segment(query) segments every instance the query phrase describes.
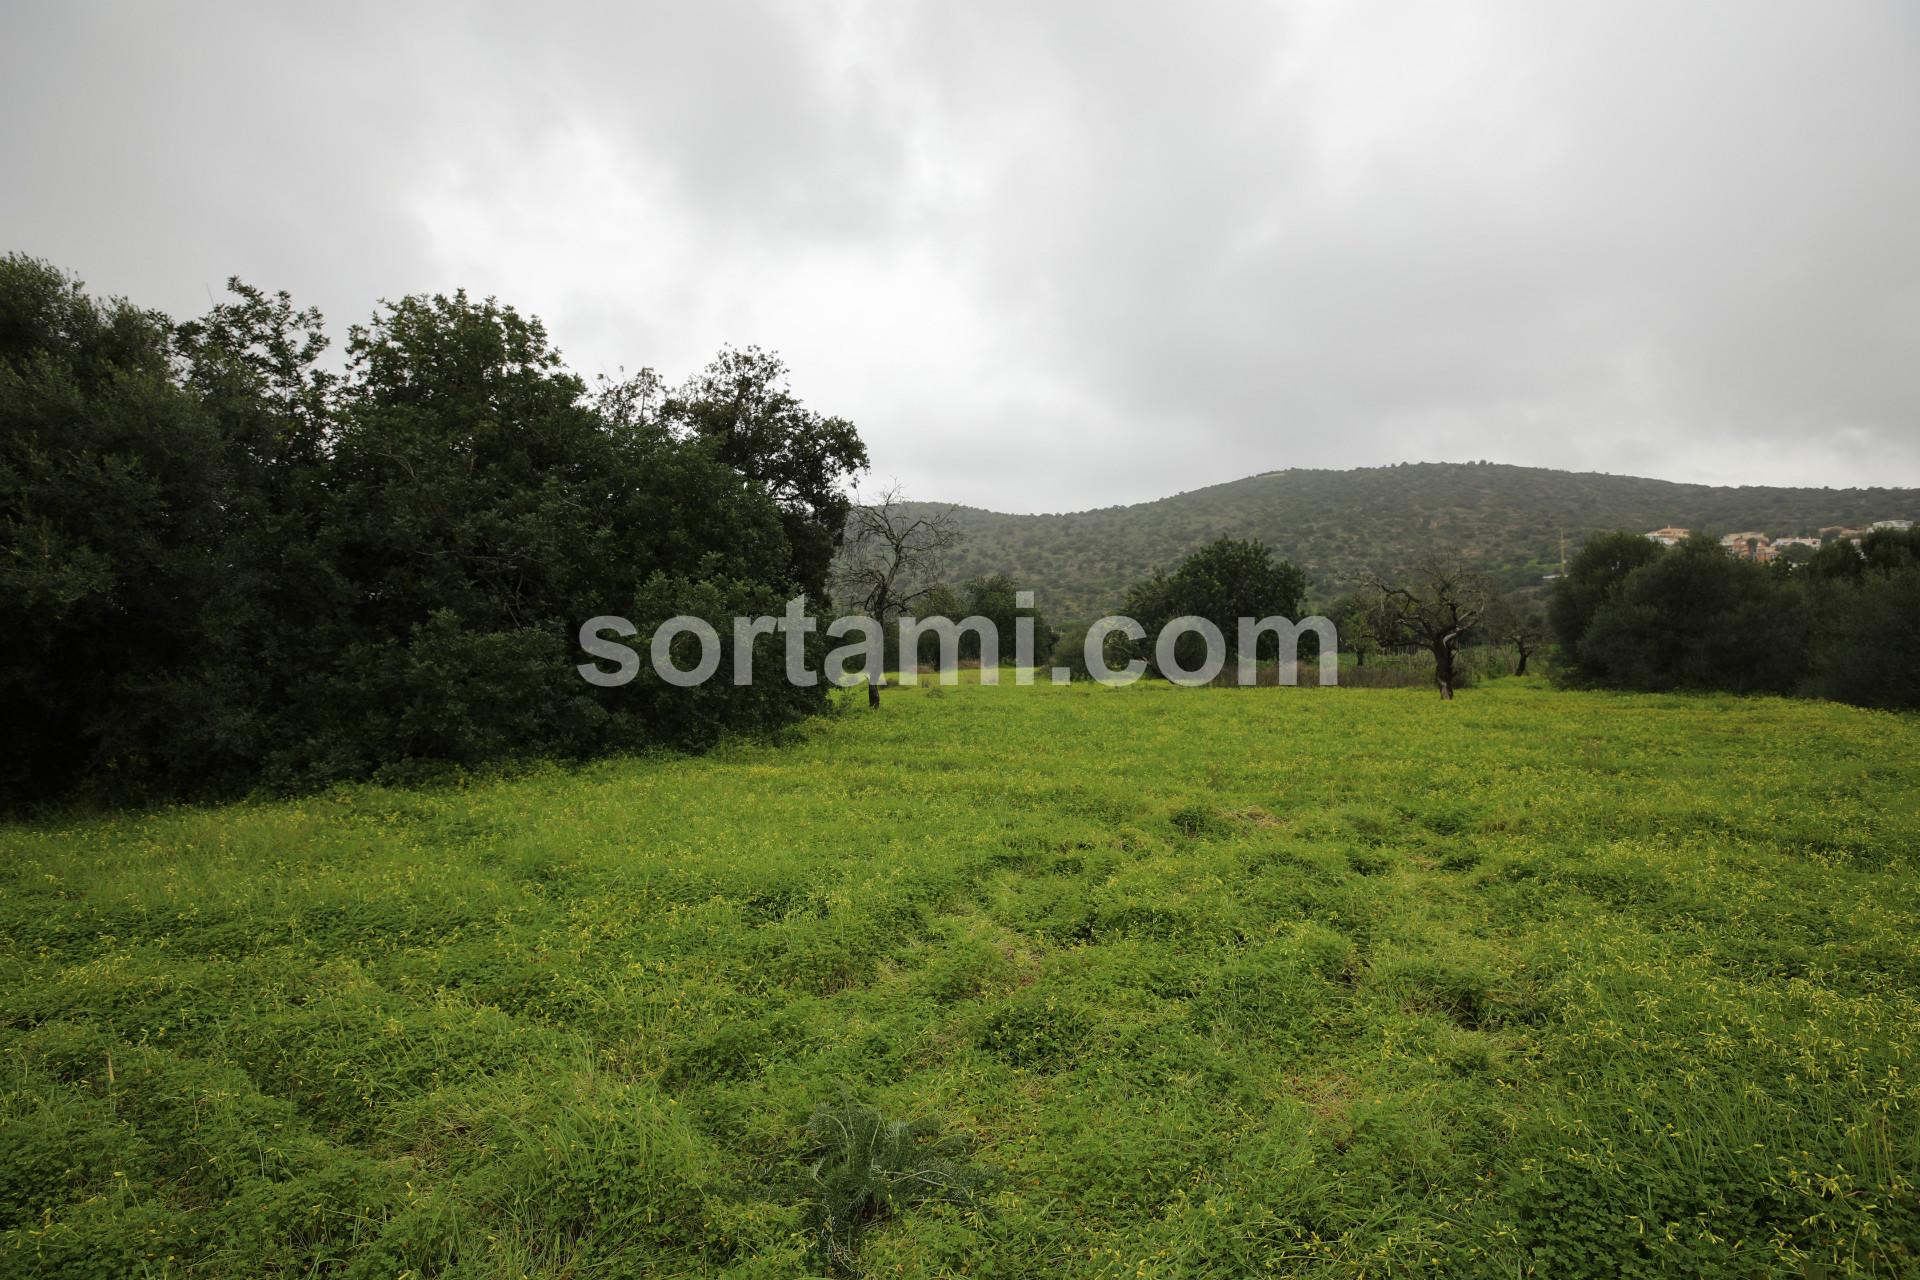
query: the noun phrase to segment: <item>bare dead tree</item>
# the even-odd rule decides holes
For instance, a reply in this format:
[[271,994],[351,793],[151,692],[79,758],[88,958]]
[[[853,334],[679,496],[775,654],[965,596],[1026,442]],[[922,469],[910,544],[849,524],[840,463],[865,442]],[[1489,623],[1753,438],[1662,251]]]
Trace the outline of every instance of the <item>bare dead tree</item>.
[[1374,573],[1368,579],[1397,628],[1432,652],[1441,698],[1453,698],[1456,653],[1473,627],[1485,617],[1493,599],[1490,588],[1479,576],[1459,564],[1435,558],[1424,560],[1396,583]]
[[[884,489],[872,502],[856,503],[848,517],[846,538],[835,575],[837,596],[880,624],[883,636],[890,622],[935,588],[942,558],[960,539],[953,508],[916,514],[909,510],[898,484]],[[870,708],[878,708],[882,672],[868,671],[868,699]]]

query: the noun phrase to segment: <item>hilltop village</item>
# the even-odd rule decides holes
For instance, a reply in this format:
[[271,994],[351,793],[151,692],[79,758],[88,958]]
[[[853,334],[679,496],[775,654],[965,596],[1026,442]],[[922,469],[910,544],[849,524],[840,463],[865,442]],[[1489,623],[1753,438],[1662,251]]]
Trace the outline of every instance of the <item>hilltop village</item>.
[[[1731,554],[1765,563],[1777,558],[1804,559],[1828,542],[1845,540],[1857,543],[1869,533],[1882,530],[1903,531],[1913,527],[1913,521],[1906,519],[1887,519],[1874,522],[1864,527],[1831,526],[1820,529],[1817,535],[1789,535],[1771,536],[1763,532],[1749,531],[1725,534],[1718,541]],[[1680,527],[1663,527],[1644,534],[1649,540],[1668,546],[1676,545],[1692,536],[1693,530]]]

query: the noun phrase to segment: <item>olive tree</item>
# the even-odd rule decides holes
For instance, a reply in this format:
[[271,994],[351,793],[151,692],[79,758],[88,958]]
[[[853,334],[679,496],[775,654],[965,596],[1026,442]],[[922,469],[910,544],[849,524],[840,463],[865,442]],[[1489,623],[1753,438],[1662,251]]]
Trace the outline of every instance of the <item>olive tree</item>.
[[[906,502],[899,486],[886,487],[872,502],[856,503],[849,514],[845,544],[835,573],[838,599],[858,609],[884,631],[890,621],[940,588],[938,577],[943,556],[960,538],[952,508],[931,511]],[[878,708],[882,672],[870,662],[867,682],[869,707]],[[913,656],[902,652],[902,662]]]
[[1429,650],[1435,660],[1435,676],[1441,698],[1451,700],[1454,691],[1456,654],[1472,630],[1485,619],[1494,597],[1485,580],[1459,563],[1431,556],[1394,580],[1375,573],[1369,579],[1394,627]]

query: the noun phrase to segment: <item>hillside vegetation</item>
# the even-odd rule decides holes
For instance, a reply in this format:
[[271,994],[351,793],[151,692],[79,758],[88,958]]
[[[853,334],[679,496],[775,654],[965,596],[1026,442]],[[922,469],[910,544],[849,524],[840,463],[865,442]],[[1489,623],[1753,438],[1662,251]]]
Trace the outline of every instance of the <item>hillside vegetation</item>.
[[[601,763],[442,790],[347,789],[302,800],[0,830],[0,1275],[33,1276],[797,1276],[829,1264],[871,1276],[1912,1275],[1920,1264],[1920,810],[1920,722],[1826,703],[1561,693],[1509,678],[1442,708],[1427,689],[926,688],[890,691],[886,713],[819,720],[794,745]],[[858,1240],[820,1209],[822,1188],[865,1176],[867,1156],[969,1192],[919,1203],[903,1192]]]
[[964,538],[949,562],[953,578],[1003,571],[1040,594],[1040,608],[1061,619],[1089,620],[1117,607],[1126,587],[1220,536],[1259,538],[1308,572],[1317,600],[1356,584],[1369,567],[1397,564],[1431,551],[1472,556],[1512,587],[1534,584],[1559,567],[1562,534],[1570,552],[1591,532],[1618,529],[1641,531],[1673,525],[1720,532],[1813,533],[1825,525],[1855,526],[1886,518],[1920,518],[1920,489],[1833,489],[1695,485],[1624,476],[1486,464],[1422,463],[1341,471],[1295,469],[1271,472],[1142,504],[1065,514],[1015,515],[962,507],[956,514]]

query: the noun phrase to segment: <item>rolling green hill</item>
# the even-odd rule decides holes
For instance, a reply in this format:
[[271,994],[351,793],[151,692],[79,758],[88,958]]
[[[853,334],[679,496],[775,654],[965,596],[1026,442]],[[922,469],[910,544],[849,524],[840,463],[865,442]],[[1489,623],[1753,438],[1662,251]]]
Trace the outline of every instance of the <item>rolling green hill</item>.
[[1471,555],[1513,588],[1535,583],[1559,566],[1563,534],[1569,552],[1593,531],[1621,528],[1644,530],[1670,525],[1724,532],[1752,529],[1775,535],[1816,532],[1823,526],[1920,517],[1920,489],[1837,489],[1685,484],[1628,476],[1487,464],[1422,463],[1341,471],[1294,469],[1266,473],[1141,504],[1064,514],[1018,515],[962,507],[956,513],[966,537],[947,565],[954,579],[1002,570],[1039,592],[1042,609],[1055,618],[1094,617],[1118,605],[1125,586],[1220,535],[1260,538],[1308,571],[1316,599],[1342,590],[1374,565],[1391,565],[1430,550]]

